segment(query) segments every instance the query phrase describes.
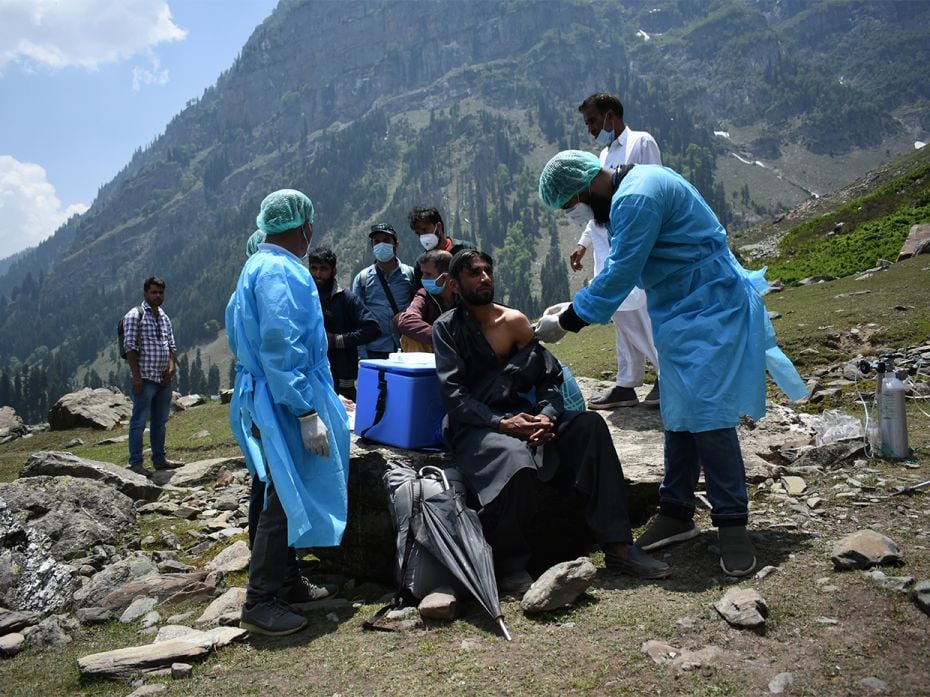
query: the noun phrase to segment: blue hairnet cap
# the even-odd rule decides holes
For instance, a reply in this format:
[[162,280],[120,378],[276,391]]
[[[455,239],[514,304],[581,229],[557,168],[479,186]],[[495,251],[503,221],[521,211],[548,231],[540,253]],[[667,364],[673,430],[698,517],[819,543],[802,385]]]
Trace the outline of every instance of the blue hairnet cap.
[[538,193],[540,199],[547,208],[554,210],[559,209],[574,196],[588,187],[601,170],[602,165],[598,157],[586,151],[574,150],[567,150],[560,152],[548,161],[540,175]]
[[246,247],[247,257],[250,257],[258,251],[258,246],[266,240],[266,233],[261,230],[257,230],[252,233],[248,239]]
[[313,222],[314,212],[313,205],[310,199],[303,193],[292,189],[282,189],[269,194],[261,203],[260,212],[256,219],[257,228],[268,235],[280,233],[299,227],[306,222]]

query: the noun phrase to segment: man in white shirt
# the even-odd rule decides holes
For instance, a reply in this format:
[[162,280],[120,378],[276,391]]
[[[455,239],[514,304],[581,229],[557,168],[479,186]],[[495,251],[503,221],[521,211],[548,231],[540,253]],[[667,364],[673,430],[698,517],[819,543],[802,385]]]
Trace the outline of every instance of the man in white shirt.
[[[636,406],[639,402],[634,389],[643,384],[645,361],[649,360],[658,372],[658,361],[653,339],[651,322],[647,312],[645,291],[636,287],[613,315],[616,337],[616,348],[618,369],[615,386],[606,393],[587,401],[591,409],[607,409]],[[623,121],[623,105],[617,97],[604,93],[595,93],[584,100],[578,109],[589,132],[603,148],[600,154],[600,161],[608,167],[630,164],[661,164],[661,155],[655,140],[648,132],[630,130]],[[579,205],[572,217],[584,230],[570,258],[572,271],[582,270],[582,259],[588,249],[593,247],[595,276],[600,273],[610,251],[607,227],[596,222],[589,208]],[[659,387],[658,382],[642,402],[649,406],[659,406]]]

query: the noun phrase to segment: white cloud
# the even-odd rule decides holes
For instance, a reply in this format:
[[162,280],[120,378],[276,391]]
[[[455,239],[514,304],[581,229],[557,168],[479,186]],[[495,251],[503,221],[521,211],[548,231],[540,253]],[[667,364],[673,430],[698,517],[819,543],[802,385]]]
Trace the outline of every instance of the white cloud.
[[63,207],[52,184],[48,182],[45,169],[38,164],[21,162],[8,155],[0,155],[0,260],[29,247],[37,245],[52,234],[72,215],[85,212],[89,207],[82,203]]
[[149,52],[149,62],[150,66],[146,68],[138,66],[133,67],[132,74],[132,87],[133,91],[139,91],[143,85],[164,85],[168,83],[169,79],[169,74],[168,70],[161,67],[160,60],[153,52]]
[[[0,72],[11,63],[18,62],[28,67],[41,66],[54,69],[76,67],[94,70],[100,66],[129,58],[161,43],[185,39],[187,32],[174,23],[167,0],[0,0]],[[157,65],[151,71],[154,79],[140,78],[144,82],[158,82],[162,73],[167,80],[167,73]]]

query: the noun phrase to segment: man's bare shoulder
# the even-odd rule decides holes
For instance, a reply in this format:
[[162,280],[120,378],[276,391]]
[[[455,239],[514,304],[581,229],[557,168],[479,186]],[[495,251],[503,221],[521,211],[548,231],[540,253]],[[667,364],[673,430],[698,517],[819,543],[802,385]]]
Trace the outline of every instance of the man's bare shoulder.
[[529,320],[522,312],[516,309],[502,306],[501,321],[506,325],[508,330],[514,337],[520,347],[529,342],[534,336],[534,332]]

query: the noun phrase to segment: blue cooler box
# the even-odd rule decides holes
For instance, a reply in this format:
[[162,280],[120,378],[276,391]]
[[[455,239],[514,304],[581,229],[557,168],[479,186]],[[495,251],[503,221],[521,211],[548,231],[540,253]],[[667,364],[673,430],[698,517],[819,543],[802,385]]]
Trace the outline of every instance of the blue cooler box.
[[[397,447],[411,449],[442,446],[441,422],[445,412],[441,402],[437,375],[431,354],[422,354],[425,358],[415,361],[380,359],[364,359],[359,362],[355,423],[355,434],[374,441]],[[384,393],[384,415],[374,427],[379,396]]]

